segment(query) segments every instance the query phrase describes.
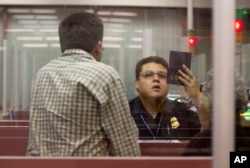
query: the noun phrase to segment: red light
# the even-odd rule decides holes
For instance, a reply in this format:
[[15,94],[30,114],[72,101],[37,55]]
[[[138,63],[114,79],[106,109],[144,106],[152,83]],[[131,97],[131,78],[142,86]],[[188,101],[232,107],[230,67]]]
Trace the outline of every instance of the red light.
[[195,46],[196,44],[196,39],[197,41],[196,37],[191,36],[189,37],[188,38],[188,42],[189,46]]
[[238,19],[234,21],[234,28],[236,32],[241,32],[243,29],[243,21],[239,19]]

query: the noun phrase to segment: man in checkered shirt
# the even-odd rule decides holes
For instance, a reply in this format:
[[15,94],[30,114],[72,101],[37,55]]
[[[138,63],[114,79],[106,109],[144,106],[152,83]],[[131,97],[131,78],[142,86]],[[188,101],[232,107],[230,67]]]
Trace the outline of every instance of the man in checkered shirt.
[[103,22],[93,14],[87,13],[75,13],[64,19],[60,24],[59,29],[59,33],[62,56],[53,60],[40,69],[37,74],[32,83],[31,98],[30,121],[30,134],[29,143],[27,151],[27,156],[140,156],[140,151],[138,141],[138,131],[130,112],[124,86],[117,72],[111,67],[99,62],[102,55]]

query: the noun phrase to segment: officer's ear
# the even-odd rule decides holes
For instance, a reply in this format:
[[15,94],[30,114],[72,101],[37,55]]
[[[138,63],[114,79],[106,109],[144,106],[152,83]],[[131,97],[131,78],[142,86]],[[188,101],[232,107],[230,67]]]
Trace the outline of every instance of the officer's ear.
[[138,86],[138,82],[139,82],[137,78],[135,81],[135,86],[138,93],[139,91]]

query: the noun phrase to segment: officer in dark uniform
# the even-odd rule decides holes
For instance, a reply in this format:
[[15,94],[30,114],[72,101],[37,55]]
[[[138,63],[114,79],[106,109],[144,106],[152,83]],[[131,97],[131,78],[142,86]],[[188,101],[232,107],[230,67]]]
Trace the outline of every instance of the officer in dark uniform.
[[147,112],[142,103],[139,97],[137,97],[129,101],[130,109],[133,117],[139,130],[139,135],[140,139],[159,139],[157,140],[164,139],[189,139],[200,131],[200,127],[201,127],[199,119],[197,113],[196,109],[192,103],[180,102],[177,100],[173,101],[173,100],[166,99],[162,107],[157,114],[155,118],[154,118]]
[[184,67],[185,73],[181,73],[184,86],[186,91],[190,98],[186,99],[182,99],[185,101],[180,101],[180,99],[174,101],[166,98],[168,91],[168,85],[166,81],[166,77],[168,68],[168,64],[164,58],[157,56],[152,56],[141,59],[137,64],[135,72],[136,76],[136,80],[135,82],[136,86],[139,96],[129,101],[130,110],[133,117],[139,130],[139,135],[140,139],[149,139],[153,140],[160,139],[189,139],[193,136],[200,131],[201,126],[199,118],[197,114],[197,109],[193,100],[197,100],[200,94],[199,87],[197,87],[196,80],[191,71],[186,68],[188,67]]

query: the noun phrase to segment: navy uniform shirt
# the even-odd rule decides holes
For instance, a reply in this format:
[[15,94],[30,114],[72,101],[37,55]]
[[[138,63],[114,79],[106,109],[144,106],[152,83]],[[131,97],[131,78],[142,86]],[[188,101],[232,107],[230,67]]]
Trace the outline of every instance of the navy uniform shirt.
[[166,99],[164,104],[158,113],[155,119],[147,112],[142,103],[139,97],[137,97],[129,101],[131,113],[134,119],[139,130],[139,137],[141,140],[146,139],[150,140],[155,139],[189,139],[193,136],[200,131],[200,127],[201,127],[198,115],[187,106],[187,104],[178,102],[179,101],[174,101]]

